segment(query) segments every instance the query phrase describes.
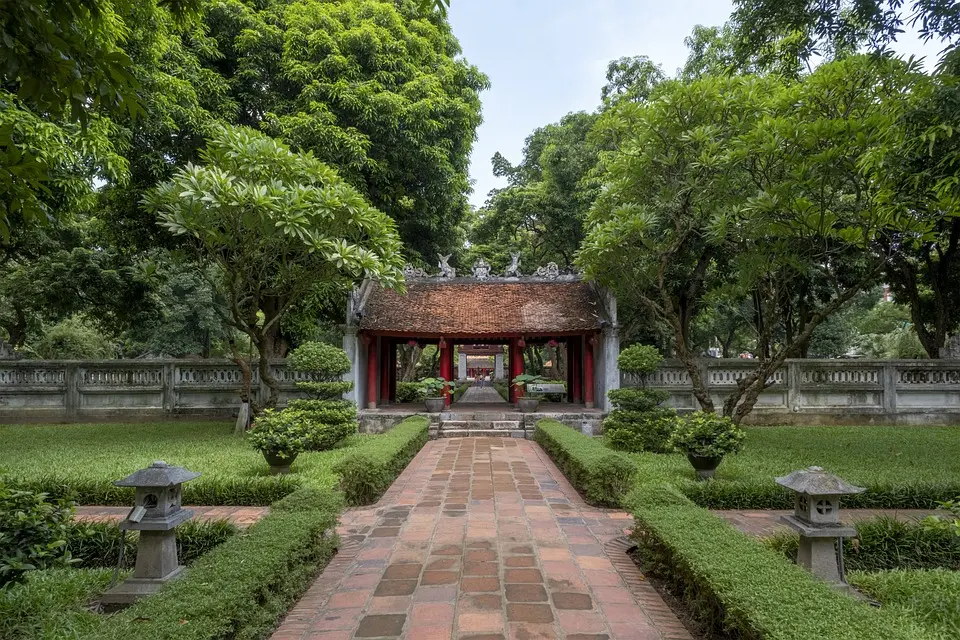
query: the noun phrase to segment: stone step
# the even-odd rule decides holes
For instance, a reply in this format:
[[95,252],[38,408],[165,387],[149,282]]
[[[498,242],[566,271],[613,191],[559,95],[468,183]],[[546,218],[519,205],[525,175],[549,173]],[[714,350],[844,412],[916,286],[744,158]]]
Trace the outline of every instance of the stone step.
[[516,412],[468,412],[446,411],[440,413],[440,420],[444,422],[451,421],[472,421],[476,420],[483,421],[523,421],[523,414]]
[[478,420],[445,420],[441,422],[440,430],[447,429],[471,429],[494,430],[517,430],[523,428],[521,421],[500,421]]
[[442,438],[471,437],[505,437],[524,438],[528,436],[523,429],[513,430],[479,429],[441,429],[438,435]]

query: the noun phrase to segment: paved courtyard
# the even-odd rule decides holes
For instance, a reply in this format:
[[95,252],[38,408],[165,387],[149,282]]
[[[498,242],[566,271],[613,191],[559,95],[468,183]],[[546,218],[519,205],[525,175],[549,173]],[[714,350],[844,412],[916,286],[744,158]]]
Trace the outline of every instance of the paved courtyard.
[[344,542],[340,552],[275,632],[273,640],[388,638],[475,640],[561,638],[573,640],[685,640],[691,637],[626,555],[623,535],[632,522],[626,513],[588,507],[536,444],[519,438],[454,438],[429,442],[376,506],[344,512],[340,532]]
[[465,404],[497,404],[506,405],[506,402],[496,389],[491,386],[472,386],[465,391],[456,405]]

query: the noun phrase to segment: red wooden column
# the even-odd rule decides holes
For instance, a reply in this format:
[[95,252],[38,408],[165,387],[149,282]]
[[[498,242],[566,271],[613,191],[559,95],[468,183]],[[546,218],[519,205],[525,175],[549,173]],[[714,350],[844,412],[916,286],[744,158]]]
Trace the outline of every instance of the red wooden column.
[[398,346],[395,341],[391,341],[389,349],[389,367],[388,385],[389,383],[388,400],[392,403],[396,403],[397,365],[397,358]]
[[509,379],[510,383],[510,389],[512,393],[511,401],[515,402],[524,395],[523,389],[513,385],[513,379],[523,374],[525,369],[523,356],[524,342],[522,338],[516,338],[511,340],[510,373]]
[[[451,355],[452,349],[452,343],[441,337],[439,344],[439,376],[445,380],[450,381],[452,376],[452,369],[451,371],[452,359]],[[444,392],[445,405],[449,407],[451,399],[448,387]]]
[[377,355],[378,341],[375,336],[364,335],[364,341],[367,345],[367,409],[377,409],[377,390],[378,368]]
[[588,336],[585,342],[584,363],[584,401],[586,408],[594,408],[594,343],[597,339],[593,336]]
[[389,338],[381,338],[379,346],[379,359],[380,371],[379,394],[380,404],[387,404],[389,401],[389,394],[390,390],[389,379],[390,374],[389,369],[390,362],[389,353]]
[[571,398],[572,403],[579,404],[582,398],[581,368],[582,370],[581,356],[582,336],[576,336],[570,339],[569,346],[570,358],[569,365],[571,369],[571,374],[572,382],[571,387],[572,391]]

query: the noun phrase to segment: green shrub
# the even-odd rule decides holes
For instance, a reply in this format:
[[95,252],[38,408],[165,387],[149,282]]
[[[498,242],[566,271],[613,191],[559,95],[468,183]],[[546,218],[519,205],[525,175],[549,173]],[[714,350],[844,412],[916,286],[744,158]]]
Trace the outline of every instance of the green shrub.
[[538,422],[534,434],[534,439],[554,461],[574,487],[583,495],[586,501],[595,506],[619,507],[621,499],[629,488],[636,472],[636,466],[628,456],[608,449],[600,441],[586,436],[556,421],[547,419]]
[[870,596],[881,602],[883,607],[902,612],[915,620],[934,636],[943,640],[954,640],[960,636],[960,573],[941,569],[933,570],[902,570],[871,573],[854,573],[849,576],[850,581]]
[[356,407],[352,403],[341,400],[310,400],[294,400],[289,403],[287,410],[301,411],[304,415],[309,432],[309,438],[305,446],[307,451],[325,451],[333,448],[345,438],[357,432],[358,428]]
[[423,390],[424,396],[433,398],[443,396],[444,392],[453,385],[452,383],[441,377],[427,377],[420,380],[419,384]]
[[[858,534],[856,538],[844,540],[844,560],[846,568],[851,571],[873,571],[899,569],[935,569],[940,568],[960,570],[960,542],[951,531],[925,527],[922,523],[914,521],[901,521],[894,518],[882,516],[876,519],[854,523]],[[764,540],[764,544],[788,557],[792,561],[796,560],[799,537],[791,532],[783,532]]]
[[344,507],[343,495],[339,492],[319,489],[312,487],[304,487],[271,504],[271,511],[305,511],[316,510],[334,513],[339,513]]
[[136,638],[191,640],[265,638],[332,556],[337,544],[334,528],[337,521],[337,512],[318,507],[315,496],[298,503],[292,493],[284,508],[274,510],[243,533],[233,537],[197,560],[183,577],[169,583],[154,595],[107,619],[90,638],[125,640]]
[[15,488],[7,485],[5,481],[0,481],[0,586],[21,579],[24,573],[33,570],[66,566],[71,560],[66,544],[68,526],[73,514],[72,504],[67,501],[53,498],[44,493]]
[[399,403],[414,403],[421,402],[425,396],[425,390],[419,382],[397,382],[396,387],[396,401]]
[[[88,609],[89,603],[105,593],[114,572],[108,569],[47,569],[29,572],[21,583],[8,585],[0,591],[0,640],[25,640],[77,638],[94,629],[100,624],[102,618]],[[121,580],[126,574],[120,573]]]
[[645,376],[656,371],[657,368],[663,360],[663,357],[655,347],[637,344],[626,348],[621,351],[618,358],[618,369],[623,372],[640,376]]
[[658,407],[669,398],[669,392],[663,390],[653,389],[621,388],[609,391],[607,395],[612,404],[616,409],[639,412],[652,410]]
[[636,489],[626,499],[635,517],[634,537],[644,571],[664,581],[699,621],[714,632],[748,640],[913,640],[932,638],[915,624],[892,612],[874,609],[817,580],[801,568],[737,530],[712,513],[683,500],[676,492],[662,486]]
[[305,412],[294,409],[286,409],[278,411],[273,409],[266,409],[255,421],[253,427],[247,434],[248,441],[256,449],[267,454],[288,458],[292,457],[306,450],[308,446],[313,443],[313,434]]
[[342,399],[343,395],[353,389],[353,382],[327,382],[305,381],[299,381],[296,386],[301,390],[312,395],[314,399],[333,401]]
[[[123,545],[124,536],[116,522],[72,522],[69,526],[67,534],[67,548],[77,567],[86,568],[112,568],[117,566],[122,545],[124,549],[124,568],[134,568],[139,533],[135,531],[128,531]],[[190,520],[176,527],[177,546],[179,562],[189,566],[196,559],[238,533],[237,527],[227,520],[204,521]]]
[[337,400],[353,388],[353,383],[341,380],[342,376],[350,371],[351,363],[344,350],[332,345],[320,342],[307,342],[294,349],[288,356],[289,363],[296,372],[310,375],[309,381],[297,381],[297,388],[313,395],[314,399],[329,400]]
[[634,452],[666,453],[671,451],[668,441],[677,422],[676,414],[672,409],[659,408],[646,411],[628,411],[614,410],[603,420],[603,434],[610,447],[619,450]]
[[335,381],[351,370],[351,361],[343,349],[326,343],[318,342],[306,342],[290,352],[288,356],[288,360],[294,371],[311,374],[321,381]]
[[47,328],[40,339],[33,347],[37,357],[50,360],[87,360],[108,359],[117,357],[118,347],[91,323],[81,316],[75,315]]
[[675,427],[669,441],[671,447],[685,454],[704,457],[719,457],[740,451],[746,436],[745,432],[734,424],[729,418],[710,412],[697,411],[683,417]]
[[334,466],[334,472],[341,476],[341,487],[348,505],[361,505],[373,503],[382,495],[397,476],[428,440],[429,418],[417,416],[405,420],[382,435],[364,440],[361,444],[351,449],[347,456]]

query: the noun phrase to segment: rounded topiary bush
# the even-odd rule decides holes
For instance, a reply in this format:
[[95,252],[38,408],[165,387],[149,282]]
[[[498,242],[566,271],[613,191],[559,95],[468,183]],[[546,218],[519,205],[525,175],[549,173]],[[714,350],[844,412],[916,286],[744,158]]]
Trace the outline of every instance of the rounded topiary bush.
[[671,408],[659,406],[669,398],[669,392],[660,390],[624,388],[608,392],[608,397],[615,408],[603,422],[603,432],[608,444],[613,448],[633,452],[643,452],[666,453],[672,451],[668,441],[677,422],[676,412]]
[[350,371],[351,362],[343,349],[326,343],[318,342],[306,342],[290,352],[288,359],[294,370],[298,372],[311,374],[314,379],[322,381],[338,381],[342,375]]
[[669,440],[678,419],[672,408],[655,407],[644,411],[614,410],[603,422],[604,435],[609,445],[615,449],[633,452],[667,453],[671,451]]
[[0,478],[0,586],[20,580],[27,571],[68,566],[71,559],[66,544],[68,530],[73,514],[72,503],[64,499],[52,499],[46,493],[17,489]]
[[710,412],[696,411],[684,417],[677,425],[669,441],[671,447],[685,454],[703,457],[719,457],[741,451],[746,435],[730,418]]
[[618,367],[620,371],[627,373],[641,376],[645,376],[655,372],[657,368],[663,360],[663,357],[655,347],[637,344],[626,348],[620,352],[618,359]]
[[352,403],[341,400],[328,400],[302,399],[291,401],[288,405],[288,410],[300,411],[308,428],[308,440],[305,445],[306,451],[322,451],[332,449],[345,438],[356,433],[358,429],[356,408]]
[[289,363],[296,372],[309,375],[311,379],[298,381],[296,386],[317,400],[338,401],[353,388],[353,383],[341,380],[342,376],[351,370],[351,362],[343,349],[326,343],[318,342],[307,342],[294,349],[288,356]]

